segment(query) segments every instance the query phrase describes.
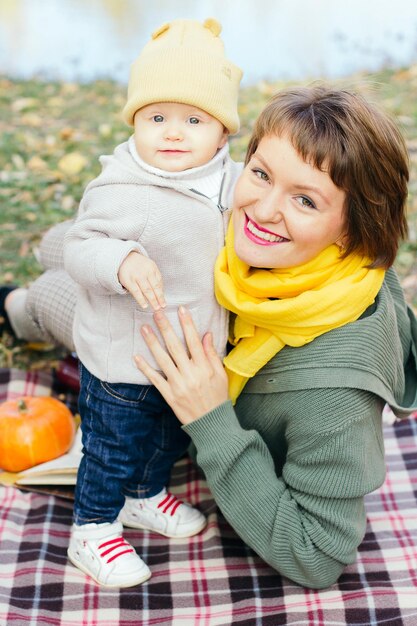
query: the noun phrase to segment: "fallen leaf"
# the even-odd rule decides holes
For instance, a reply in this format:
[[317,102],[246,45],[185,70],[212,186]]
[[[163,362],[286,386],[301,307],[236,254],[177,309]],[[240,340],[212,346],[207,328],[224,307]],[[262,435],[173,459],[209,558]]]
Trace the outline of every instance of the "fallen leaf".
[[66,140],[67,140],[73,137],[74,133],[74,129],[70,127],[65,127],[60,130],[60,135],[61,139]]
[[65,174],[71,176],[78,174],[88,163],[86,158],[81,154],[77,152],[73,152],[67,154],[60,159],[58,163],[58,168]]
[[112,128],[109,124],[105,123],[99,125],[99,132],[102,137],[109,137],[111,136]]
[[73,197],[68,195],[67,195],[62,198],[61,203],[61,208],[66,211],[73,209],[75,205],[75,201]]
[[28,97],[24,98],[19,98],[14,101],[11,106],[12,111],[18,113],[28,109],[37,107],[39,103],[37,99]]
[[79,85],[75,83],[64,83],[62,86],[61,93],[64,95],[73,95],[79,91]]
[[38,114],[34,113],[27,113],[21,117],[21,121],[22,125],[24,125],[36,128],[40,127],[42,124],[42,119]]
[[28,241],[23,241],[19,249],[19,257],[21,258],[25,258],[29,255],[30,251],[30,245]]
[[17,169],[22,170],[25,168],[25,162],[23,158],[18,154],[13,154],[11,158],[12,162]]
[[55,148],[57,141],[55,136],[51,135],[47,135],[45,138],[45,145],[49,148]]
[[48,164],[41,158],[37,156],[33,156],[27,163],[27,167],[32,171],[43,171],[48,168]]
[[46,103],[48,107],[63,107],[65,104],[65,100],[62,98],[58,96],[56,96],[48,99]]
[[17,193],[14,197],[14,201],[19,203],[23,205],[28,205],[33,202],[34,198],[32,192],[27,190]]

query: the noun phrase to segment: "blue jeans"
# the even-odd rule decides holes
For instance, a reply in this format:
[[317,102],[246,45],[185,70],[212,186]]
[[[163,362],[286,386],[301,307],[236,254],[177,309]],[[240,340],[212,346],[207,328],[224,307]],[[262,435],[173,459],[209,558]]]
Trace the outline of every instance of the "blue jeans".
[[85,367],[80,365],[80,383],[79,408],[82,426],[83,457],[78,471],[74,509],[74,520],[76,524],[111,522],[115,520],[124,504],[125,496],[136,497],[150,497],[160,492],[168,483],[173,464],[186,450],[190,441],[177,418],[155,387],[140,385],[103,382],[91,374]]

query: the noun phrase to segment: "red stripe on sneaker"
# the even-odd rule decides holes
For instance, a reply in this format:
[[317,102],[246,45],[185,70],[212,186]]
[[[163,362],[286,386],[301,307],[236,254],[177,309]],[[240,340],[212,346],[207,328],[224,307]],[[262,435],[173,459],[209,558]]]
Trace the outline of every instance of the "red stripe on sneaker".
[[[134,549],[132,548],[125,550],[124,551],[114,555],[107,560],[107,564],[111,562],[120,556],[121,556],[127,553],[134,552]],[[127,545],[129,545],[128,543]]]
[[122,548],[127,546],[130,545],[123,541],[120,542],[110,547],[106,550],[103,552],[101,552],[101,556],[105,556],[110,553],[122,547]]
[[174,495],[169,492],[168,492],[165,498],[158,504],[157,508],[160,508],[164,507],[162,512],[167,513],[172,506],[172,508],[170,513],[171,517],[175,512],[179,505],[183,502],[180,500]]
[[112,545],[116,543],[125,542],[125,539],[121,536],[119,536],[114,539],[107,541],[99,545],[98,548],[101,549],[110,545]]
[[175,496],[171,495],[171,497],[169,501],[166,505],[164,509],[163,508],[163,513],[167,513],[168,510],[175,504],[176,500]]
[[182,503],[180,500],[177,500],[172,510],[171,511],[171,515],[172,517],[175,513],[177,509]]
[[157,508],[161,508],[162,507],[170,500],[171,496],[170,492],[169,494],[168,492],[166,496],[158,505]]
[[106,561],[109,563],[118,557],[129,552],[134,552],[133,547],[121,536],[103,543],[98,546],[99,550],[101,550],[104,548],[108,548],[99,554],[101,558],[102,558],[113,552],[122,548],[128,548],[122,551],[115,554]]

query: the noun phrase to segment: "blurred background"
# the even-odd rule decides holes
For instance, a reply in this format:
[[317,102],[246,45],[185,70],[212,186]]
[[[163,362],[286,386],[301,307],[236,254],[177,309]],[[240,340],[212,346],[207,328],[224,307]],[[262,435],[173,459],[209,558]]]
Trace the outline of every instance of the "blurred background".
[[[36,259],[36,249],[42,236],[51,225],[74,217],[85,186],[100,170],[98,156],[112,152],[115,146],[128,138],[131,132],[119,115],[125,101],[130,65],[155,29],[165,22],[177,18],[217,18],[223,25],[222,35],[228,57],[245,70],[239,97],[240,132],[230,140],[231,155],[237,160],[243,160],[254,120],[272,94],[288,84],[304,84],[319,79],[325,79],[362,92],[392,114],[405,136],[410,156],[409,235],[402,245],[395,264],[408,300],[417,312],[417,0],[237,0],[0,0],[0,283],[27,285],[43,271]],[[60,351],[32,349],[4,333],[0,340],[0,366],[45,369],[58,362]]]
[[202,19],[212,16],[221,21],[227,52],[233,60],[245,70],[244,85],[261,80],[294,79],[344,76],[360,70],[374,71],[384,66],[398,67],[417,61],[417,6],[415,0],[253,0],[103,0],[0,0],[0,72],[16,77],[40,76],[44,78],[87,81],[98,78],[111,78],[123,83],[127,81],[129,65],[157,26],[176,17]]

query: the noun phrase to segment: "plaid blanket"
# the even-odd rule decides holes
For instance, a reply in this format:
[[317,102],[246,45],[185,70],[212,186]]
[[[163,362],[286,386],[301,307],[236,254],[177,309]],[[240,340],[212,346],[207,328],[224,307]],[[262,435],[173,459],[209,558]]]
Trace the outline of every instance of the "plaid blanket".
[[[340,626],[344,624],[360,626],[413,626],[417,623],[417,421],[410,419],[385,428],[388,475],[383,487],[367,497],[368,527],[355,564],[347,568],[337,584],[326,590],[316,591],[304,589],[280,576],[252,552],[237,536],[219,512],[202,476],[188,458],[181,460],[175,468],[171,488],[179,496],[199,506],[209,518],[208,528],[201,534],[189,539],[168,539],[146,531],[126,530],[126,537],[137,549],[152,570],[152,578],[142,586],[119,590],[101,588],[68,563],[66,556],[71,522],[72,504],[70,500],[32,493],[24,493],[11,487],[0,487],[0,626],[122,626],[134,625],[211,626],[278,626],[290,624],[313,626]],[[0,400],[25,393],[41,395],[62,393],[48,374],[27,374],[13,370],[2,370],[0,374]],[[65,397],[71,405],[75,398]]]

